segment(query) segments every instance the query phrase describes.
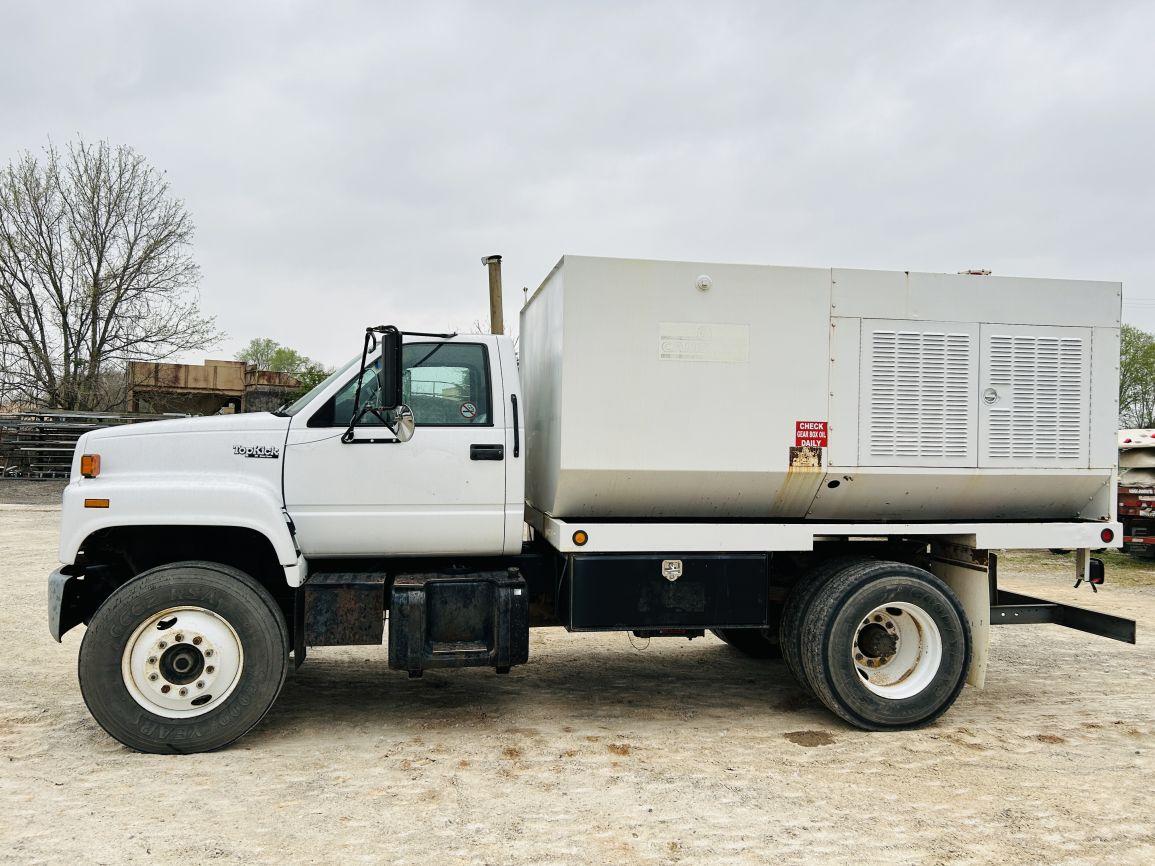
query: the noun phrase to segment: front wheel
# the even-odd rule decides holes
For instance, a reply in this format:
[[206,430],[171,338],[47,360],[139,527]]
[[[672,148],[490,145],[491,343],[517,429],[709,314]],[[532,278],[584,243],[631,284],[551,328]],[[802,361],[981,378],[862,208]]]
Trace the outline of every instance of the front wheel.
[[192,753],[222,748],[245,734],[262,719],[280,693],[288,668],[289,633],[277,601],[258,583],[238,569],[205,561],[169,564],[144,573],[115,590],[94,614],[82,642],[78,667],[82,695],[95,720],[114,738],[137,751],[153,753]]
[[921,568],[897,562],[860,562],[837,573],[817,592],[801,626],[801,665],[814,694],[833,712],[854,725],[870,731],[912,727],[932,721],[948,709],[963,687],[970,663],[971,641],[969,626],[960,601],[944,582]]

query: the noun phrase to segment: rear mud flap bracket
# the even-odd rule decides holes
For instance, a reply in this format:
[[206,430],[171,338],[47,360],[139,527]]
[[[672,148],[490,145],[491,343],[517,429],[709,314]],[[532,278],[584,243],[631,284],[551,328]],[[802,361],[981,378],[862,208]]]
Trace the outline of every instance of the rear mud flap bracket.
[[1037,598],[996,588],[994,602],[991,607],[991,625],[1019,625],[1045,623],[1055,624],[1131,644],[1136,644],[1136,621],[1096,611]]

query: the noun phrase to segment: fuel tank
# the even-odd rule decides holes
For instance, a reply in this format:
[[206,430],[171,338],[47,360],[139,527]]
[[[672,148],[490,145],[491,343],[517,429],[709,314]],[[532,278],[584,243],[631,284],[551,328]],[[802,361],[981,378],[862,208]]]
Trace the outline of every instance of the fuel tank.
[[521,310],[520,362],[526,400],[527,504],[555,517],[714,520],[885,520],[1104,519],[1112,515],[1121,286],[1111,282],[600,258],[565,256]]

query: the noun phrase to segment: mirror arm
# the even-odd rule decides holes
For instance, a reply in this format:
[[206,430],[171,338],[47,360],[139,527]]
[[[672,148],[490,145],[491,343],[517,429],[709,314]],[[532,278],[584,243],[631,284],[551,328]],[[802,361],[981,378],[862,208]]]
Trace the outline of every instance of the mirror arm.
[[[399,444],[405,441],[400,438],[396,427],[376,407],[366,406],[361,409],[351,422],[349,428],[341,435],[340,440],[343,444]],[[371,414],[379,420],[385,428],[394,434],[394,438],[383,438],[355,439],[353,432],[355,425],[367,414]]]
[[[391,324],[366,327],[361,363],[349,425],[339,439],[344,444],[388,444],[406,442],[412,435],[412,413],[400,402],[387,409],[379,405],[361,405],[362,385],[370,351],[375,350],[380,342],[382,351],[381,368],[378,374],[379,392],[385,384],[383,380],[387,362],[385,352],[388,345],[395,346],[400,361],[400,342],[403,332]],[[378,438],[357,440],[354,435],[355,428],[368,413],[375,417],[396,437],[391,439]],[[395,400],[400,401],[402,394],[400,366],[395,371],[397,376]],[[376,334],[391,335],[397,342],[388,344],[384,338],[378,341]]]
[[346,444],[353,441],[353,431],[357,423],[368,409],[362,409],[360,405],[361,393],[365,367],[367,362],[371,340],[375,345],[376,339],[373,335],[375,330],[381,329],[385,326],[377,326],[377,328],[372,327],[366,328],[360,371],[358,375],[353,408],[348,429],[342,434],[341,441]]

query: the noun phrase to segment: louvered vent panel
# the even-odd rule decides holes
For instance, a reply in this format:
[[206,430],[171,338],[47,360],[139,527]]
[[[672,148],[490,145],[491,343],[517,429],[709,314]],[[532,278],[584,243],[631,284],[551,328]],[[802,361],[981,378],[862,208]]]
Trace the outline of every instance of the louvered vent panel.
[[939,461],[963,460],[967,457],[971,423],[970,406],[975,391],[972,371],[970,334],[933,331],[874,330],[871,339],[868,448],[872,462],[894,457],[906,461],[918,458],[933,458]]
[[991,458],[1030,461],[1078,460],[1083,457],[1084,408],[1086,401],[1084,393],[1084,341],[1080,338],[1022,335],[991,334],[988,343],[991,387],[999,393],[999,402],[989,408],[987,451]]

